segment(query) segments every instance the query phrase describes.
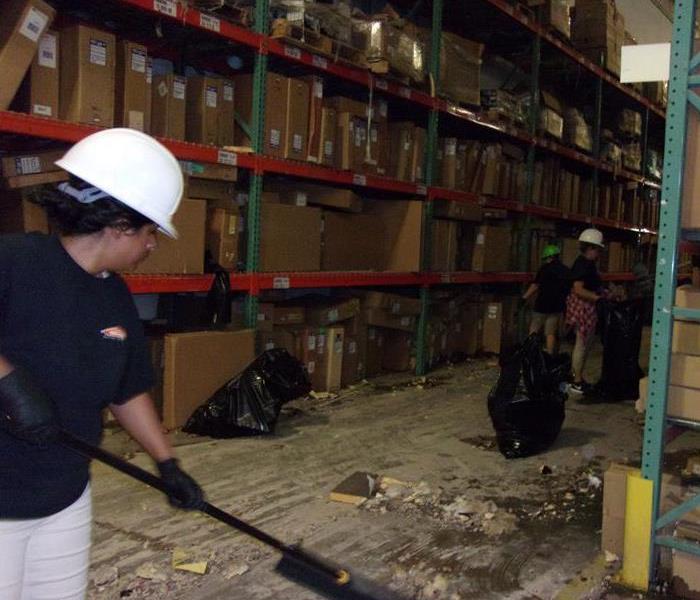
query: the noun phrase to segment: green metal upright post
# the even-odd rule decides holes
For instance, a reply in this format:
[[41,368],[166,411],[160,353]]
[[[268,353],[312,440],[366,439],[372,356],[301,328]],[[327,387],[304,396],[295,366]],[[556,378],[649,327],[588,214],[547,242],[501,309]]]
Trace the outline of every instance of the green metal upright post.
[[[251,139],[253,151],[257,154],[261,154],[264,148],[265,114],[265,96],[267,72],[267,55],[266,48],[259,48],[254,59],[252,120],[251,127]],[[263,185],[263,173],[253,172],[250,177],[247,219],[247,250],[246,273],[257,273],[259,266],[260,228],[260,208]],[[269,20],[268,0],[256,0],[254,29],[258,34],[268,34]],[[257,292],[247,294],[245,304],[245,320],[248,327],[255,328],[257,323],[258,297]]]
[[656,546],[665,546],[681,551],[700,555],[700,546],[675,537],[658,535],[659,529],[673,524],[686,512],[700,504],[700,496],[696,496],[664,515],[659,516],[661,477],[663,465],[666,428],[671,421],[667,415],[667,398],[674,318],[700,321],[700,311],[674,307],[677,269],[678,244],[681,240],[680,222],[688,115],[687,110],[700,109],[700,97],[691,89],[700,86],[700,76],[692,74],[700,65],[700,54],[691,57],[693,46],[696,0],[678,0],[675,4],[668,104],[665,138],[665,152],[656,276],[652,337],[649,371],[649,389],[647,401],[642,458],[642,476],[653,482],[653,491],[650,578],[655,578]]
[[[423,286],[420,291],[421,308],[416,337],[416,375],[424,375],[427,370],[427,337],[430,302],[430,288]],[[429,72],[437,93],[439,83],[442,30],[443,0],[434,0],[432,18],[431,47]],[[438,139],[439,111],[432,109],[429,116],[424,168],[426,188],[433,185],[436,154]],[[422,248],[421,266],[423,271],[430,271],[432,259],[432,239],[433,205],[430,198],[426,198],[423,209]]]

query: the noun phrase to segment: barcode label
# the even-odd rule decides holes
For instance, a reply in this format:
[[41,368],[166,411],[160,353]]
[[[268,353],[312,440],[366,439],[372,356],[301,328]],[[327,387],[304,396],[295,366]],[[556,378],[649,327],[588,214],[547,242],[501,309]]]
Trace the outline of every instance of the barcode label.
[[339,317],[339,313],[337,309],[332,309],[328,311],[328,313],[327,317],[329,322],[333,322],[337,321]]
[[101,40],[91,39],[89,46],[89,59],[90,63],[102,66],[106,66],[107,62],[107,43]]
[[234,88],[233,84],[229,83],[223,83],[223,100],[227,102],[233,102],[234,98]]
[[233,166],[237,166],[237,156],[235,153],[223,150],[219,150],[217,159],[218,163]]
[[366,176],[364,175],[358,174],[354,174],[353,176],[353,180],[352,180],[354,185],[365,186],[366,186],[367,182]]
[[290,281],[288,277],[275,277],[273,280],[273,289],[289,289],[290,285]]
[[327,59],[317,55],[313,55],[312,58],[312,64],[313,66],[324,70],[328,68],[328,63]]
[[[301,206],[299,207],[307,206],[307,196],[306,192],[296,192],[295,203],[296,206]],[[323,226],[323,221],[322,224]]]
[[153,80],[153,68],[152,61],[148,59],[147,58],[146,75],[146,81],[147,85],[151,85]]
[[215,17],[201,13],[200,14],[200,26],[205,29],[219,33],[220,31],[220,20]]
[[25,37],[36,43],[47,26],[49,20],[49,16],[33,7],[31,7],[28,12],[18,32]]
[[177,78],[173,80],[173,98],[180,100],[185,100],[186,86],[186,79],[182,78]]
[[38,62],[39,66],[52,69],[57,69],[57,54],[56,50],[57,46],[57,39],[55,35],[51,34],[46,34],[41,37],[39,43]]
[[156,11],[172,17],[177,17],[177,6],[175,0],[154,0],[153,5],[154,10]]
[[33,114],[50,117],[52,116],[52,107],[47,105],[34,104],[32,110]]
[[307,338],[307,349],[310,350],[315,350],[316,348],[316,337],[310,334]]
[[325,157],[332,157],[333,155],[334,146],[333,141],[327,139],[324,143],[324,153]]
[[41,172],[41,164],[38,156],[27,156],[23,157],[19,157],[15,159],[15,168],[18,175],[22,175],[33,174]]
[[280,146],[281,138],[281,131],[276,129],[271,129],[270,132],[270,145],[275,148],[276,148]]
[[297,133],[293,134],[292,143],[293,150],[296,152],[301,152],[303,147],[303,136],[300,134],[295,134]]
[[137,72],[142,73],[146,73],[146,69],[147,55],[145,51],[141,49],[133,48],[131,54],[131,70]]
[[388,83],[386,80],[382,79],[377,79],[376,82],[376,88],[380,90],[387,91],[388,89]]
[[216,87],[212,86],[207,86],[205,93],[205,101],[206,107],[216,109],[218,102],[218,91]]
[[296,59],[301,59],[302,54],[300,49],[292,46],[285,45],[284,50],[284,52],[285,56]]

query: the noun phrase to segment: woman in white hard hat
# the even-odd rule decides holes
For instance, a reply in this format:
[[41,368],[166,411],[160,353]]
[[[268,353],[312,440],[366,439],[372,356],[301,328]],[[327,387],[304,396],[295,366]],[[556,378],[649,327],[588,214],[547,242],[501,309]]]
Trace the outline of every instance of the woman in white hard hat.
[[108,406],[119,422],[149,452],[168,487],[170,504],[189,509],[200,507],[204,496],[195,481],[179,468],[148,393],[154,382],[147,345],[130,293],[116,272],[132,269],[155,248],[157,229],[174,238],[177,233],[171,222],[184,190],[180,167],[170,152],[151,137],[130,129],[110,129],[86,137],[55,163],[71,175],[71,180],[44,194],[40,200],[59,234],[51,237],[38,233],[0,236],[0,477],[0,598],[7,600],[50,598],[81,600],[86,594],[91,522],[89,461],[57,443],[60,428],[90,443],[99,444],[102,431],[101,411]]
[[596,302],[602,297],[602,281],[596,264],[603,246],[603,234],[597,229],[590,228],[583,231],[579,237],[580,247],[580,253],[571,268],[571,276],[573,283],[572,289],[567,299],[566,324],[575,328],[576,339],[572,357],[573,381],[570,390],[575,393],[582,394],[587,391],[587,385],[583,378],[583,373],[597,324]]

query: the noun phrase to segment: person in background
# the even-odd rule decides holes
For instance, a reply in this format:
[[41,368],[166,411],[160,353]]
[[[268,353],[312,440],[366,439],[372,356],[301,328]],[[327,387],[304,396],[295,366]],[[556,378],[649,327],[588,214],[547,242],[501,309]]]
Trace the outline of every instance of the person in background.
[[558,338],[562,324],[562,319],[566,306],[566,300],[571,286],[570,271],[560,260],[560,250],[557,245],[549,244],[543,250],[542,257],[543,263],[537,273],[534,281],[522,297],[522,303],[526,302],[536,295],[533,314],[529,334],[544,332],[547,352],[553,355],[558,349]]
[[572,358],[573,380],[570,391],[577,394],[582,394],[588,391],[589,385],[583,380],[583,373],[597,325],[597,315],[596,304],[603,296],[602,281],[596,263],[604,246],[602,233],[598,229],[590,228],[583,231],[579,237],[580,247],[580,253],[571,268],[572,289],[567,298],[566,317],[566,325],[574,328],[576,337]]
[[92,522],[89,461],[61,444],[61,429],[95,446],[102,436],[102,411],[108,407],[122,426],[148,452],[168,490],[171,505],[194,510],[203,505],[203,492],[196,482],[180,468],[148,393],[154,382],[148,347],[130,292],[117,272],[133,269],[155,249],[157,229],[174,239],[178,234],[171,221],[183,194],[182,173],[175,157],[156,140],[136,130],[116,128],[93,133],[72,147],[56,164],[70,174],[70,180],[44,192],[40,200],[59,235],[34,233],[0,236],[0,478],[0,599],[5,600],[83,600],[86,592]]

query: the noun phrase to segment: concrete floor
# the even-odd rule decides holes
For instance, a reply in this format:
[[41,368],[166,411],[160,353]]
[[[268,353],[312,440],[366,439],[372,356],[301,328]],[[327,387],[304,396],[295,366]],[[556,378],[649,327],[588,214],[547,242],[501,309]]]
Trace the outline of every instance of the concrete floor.
[[[635,461],[641,448],[640,421],[631,403],[612,405],[583,405],[569,400],[565,425],[553,449],[537,457],[507,462],[496,449],[485,398],[499,371],[494,360],[474,360],[433,373],[426,381],[415,381],[407,375],[385,377],[344,392],[336,399],[298,401],[285,408],[275,437],[214,441],[178,436],[178,452],[184,466],[202,485],[210,502],[289,542],[296,542],[405,593],[408,598],[475,599],[536,599],[604,597],[604,568],[583,571],[598,556],[601,503],[600,476],[610,461]],[[272,573],[276,556],[261,545],[205,517],[171,510],[158,494],[102,466],[94,465],[93,485],[95,522],[89,599],[130,598],[209,600],[237,598],[248,600],[318,598]],[[328,501],[328,492],[356,469],[403,481],[390,485],[385,494],[360,508]],[[185,549],[194,561],[208,561],[207,574],[200,575],[173,569],[170,562],[175,548]],[[137,465],[150,466],[146,456],[131,453],[121,433],[106,437],[106,446],[129,456]],[[552,473],[541,473],[545,464]]]

